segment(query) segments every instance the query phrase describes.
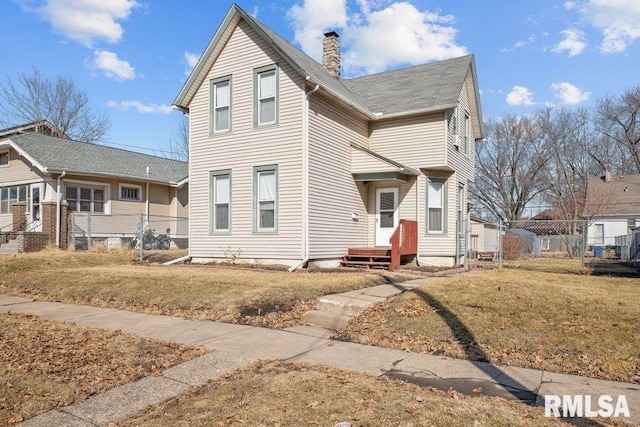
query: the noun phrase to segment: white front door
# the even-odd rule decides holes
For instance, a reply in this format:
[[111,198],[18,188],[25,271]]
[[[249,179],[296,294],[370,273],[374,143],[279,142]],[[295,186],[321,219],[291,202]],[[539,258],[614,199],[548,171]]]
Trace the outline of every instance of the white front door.
[[399,223],[399,219],[397,210],[398,206],[399,190],[398,186],[391,188],[376,188],[376,206],[375,229],[375,246],[390,246],[390,239]]

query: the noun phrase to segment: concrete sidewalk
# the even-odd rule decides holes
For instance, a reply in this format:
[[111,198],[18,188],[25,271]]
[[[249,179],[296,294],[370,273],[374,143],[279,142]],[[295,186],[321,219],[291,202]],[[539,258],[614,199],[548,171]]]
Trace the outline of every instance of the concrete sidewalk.
[[500,366],[439,356],[417,354],[396,350],[331,340],[326,329],[301,326],[280,330],[136,313],[128,311],[50,302],[36,302],[28,299],[0,294],[0,312],[13,312],[37,315],[46,319],[73,323],[83,326],[130,332],[140,336],[175,342],[198,344],[215,351],[165,371],[161,377],[148,377],[133,383],[124,385],[70,406],[55,409],[24,422],[23,426],[86,426],[105,425],[126,419],[142,411],[149,405],[157,404],[255,360],[276,359],[305,362],[362,372],[377,376],[384,375],[423,385],[447,390],[451,388],[471,394],[474,388],[481,386],[484,394],[544,405],[544,395],[591,395],[593,403],[602,395],[612,395],[614,405],[620,395],[625,395],[631,416],[627,421],[640,423],[640,385],[594,379],[522,368]]

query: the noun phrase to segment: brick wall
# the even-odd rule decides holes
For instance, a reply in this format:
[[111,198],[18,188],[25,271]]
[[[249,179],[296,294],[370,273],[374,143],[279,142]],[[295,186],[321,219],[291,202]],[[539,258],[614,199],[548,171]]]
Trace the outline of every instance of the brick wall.
[[27,223],[26,218],[27,202],[19,202],[12,205],[12,216],[13,214],[12,220],[13,226],[12,231],[17,232],[25,230]]
[[23,232],[17,235],[18,247],[18,253],[29,252],[37,252],[45,248],[49,244],[50,238],[49,233],[33,232]]

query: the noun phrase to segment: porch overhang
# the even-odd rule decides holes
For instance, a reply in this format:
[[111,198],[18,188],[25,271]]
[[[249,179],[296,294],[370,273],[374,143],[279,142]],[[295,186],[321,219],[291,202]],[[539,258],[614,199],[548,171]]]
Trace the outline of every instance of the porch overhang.
[[406,174],[402,172],[398,171],[392,171],[390,172],[380,172],[358,173],[353,173],[354,180],[358,182],[383,181],[394,180],[408,182],[414,174]]
[[395,180],[407,182],[413,177],[418,176],[421,172],[397,162],[356,144],[352,144],[352,163],[351,172],[355,181],[362,182]]

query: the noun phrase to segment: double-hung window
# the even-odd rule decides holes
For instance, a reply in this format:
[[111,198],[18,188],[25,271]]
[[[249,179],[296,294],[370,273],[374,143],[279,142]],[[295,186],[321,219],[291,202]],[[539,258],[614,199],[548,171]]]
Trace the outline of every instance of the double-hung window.
[[278,122],[278,92],[279,88],[278,79],[278,66],[276,64],[259,68],[254,70],[254,125],[259,126],[263,125],[274,124]]
[[76,212],[105,213],[105,201],[106,192],[104,187],[77,185],[68,185],[65,189],[65,197],[69,205],[69,211]]
[[0,214],[8,214],[12,213],[14,204],[20,202],[27,202],[27,185],[21,185],[17,186],[1,187],[0,190]]
[[427,220],[427,233],[446,233],[446,180],[433,178],[429,180],[427,188],[427,210],[426,214]]
[[211,133],[227,132],[231,130],[231,76],[217,79],[211,80],[211,115],[210,119],[211,127]]
[[231,171],[229,170],[210,172],[211,211],[210,228],[212,232],[231,232]]
[[277,166],[254,167],[254,231],[277,231],[277,215],[278,193],[278,187]]
[[604,244],[604,224],[594,224],[594,244]]
[[465,112],[464,117],[464,134],[462,140],[463,147],[461,147],[461,151],[466,154],[470,153],[469,152],[469,141],[471,132],[470,123],[470,117],[468,112]]

